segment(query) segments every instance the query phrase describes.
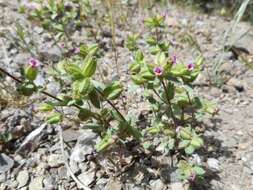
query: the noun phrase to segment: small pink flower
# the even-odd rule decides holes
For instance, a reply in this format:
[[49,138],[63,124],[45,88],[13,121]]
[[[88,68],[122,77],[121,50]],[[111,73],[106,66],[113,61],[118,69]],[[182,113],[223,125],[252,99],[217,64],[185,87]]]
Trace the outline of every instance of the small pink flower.
[[177,56],[175,55],[174,54],[171,58],[172,64],[176,64],[177,62]]
[[188,179],[189,181],[194,182],[196,178],[196,173],[194,172],[192,172]]
[[158,66],[153,69],[153,70],[156,76],[161,76],[163,73],[163,68],[162,68]]
[[180,125],[179,127],[176,128],[176,133],[179,133],[181,129]]
[[80,48],[79,47],[75,47],[73,50],[73,51],[75,54],[79,54],[80,52]]
[[194,63],[189,63],[187,66],[188,70],[191,71],[195,68],[195,67]]
[[161,16],[164,18],[166,18],[167,14],[167,12],[164,12],[164,14],[163,12]]
[[63,43],[61,43],[60,46],[61,48],[65,48],[65,44]]
[[39,65],[39,61],[38,60],[34,58],[30,58],[29,61],[29,65],[33,68],[37,68]]

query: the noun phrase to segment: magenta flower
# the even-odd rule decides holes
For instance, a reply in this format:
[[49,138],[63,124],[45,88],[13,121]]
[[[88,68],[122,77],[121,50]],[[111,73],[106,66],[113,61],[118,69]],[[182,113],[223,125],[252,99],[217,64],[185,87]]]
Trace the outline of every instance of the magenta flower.
[[192,172],[188,179],[189,181],[194,182],[196,178],[196,173],[194,172]]
[[164,18],[166,18],[167,14],[167,12],[164,12],[164,14],[163,12],[161,16]]
[[176,128],[176,133],[179,133],[181,129],[180,125],[179,127]]
[[194,63],[189,63],[187,66],[188,70],[191,71],[195,68],[195,67]]
[[33,68],[37,68],[39,65],[39,61],[38,60],[34,58],[30,58],[29,61],[29,65]]
[[61,48],[65,48],[65,44],[63,43],[61,43],[60,46]]
[[176,64],[177,62],[177,56],[175,55],[174,54],[171,58],[172,64]]
[[156,76],[161,76],[163,73],[163,68],[162,68],[158,66],[153,69],[153,70]]
[[80,52],[80,48],[79,47],[75,47],[73,50],[73,51],[75,54],[79,54]]

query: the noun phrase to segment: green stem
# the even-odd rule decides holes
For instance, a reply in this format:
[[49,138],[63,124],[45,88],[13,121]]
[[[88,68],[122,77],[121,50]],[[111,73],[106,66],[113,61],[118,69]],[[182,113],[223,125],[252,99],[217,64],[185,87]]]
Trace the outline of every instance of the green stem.
[[[115,105],[109,100],[104,98],[107,103],[117,112],[123,121],[126,121],[125,117],[123,115]],[[99,89],[95,88],[95,89],[103,98],[103,94]]]
[[175,117],[173,112],[172,105],[167,92],[167,88],[165,82],[164,83],[163,79],[161,79],[162,86],[163,86],[166,98],[168,102],[169,107],[171,114],[173,120],[175,125],[177,126],[176,118]]

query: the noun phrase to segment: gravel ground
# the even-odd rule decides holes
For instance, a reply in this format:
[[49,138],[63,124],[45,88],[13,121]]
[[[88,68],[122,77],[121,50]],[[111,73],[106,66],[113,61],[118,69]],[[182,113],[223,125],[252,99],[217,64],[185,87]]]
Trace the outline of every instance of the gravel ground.
[[[208,145],[208,150],[197,155],[200,160],[208,169],[208,175],[202,186],[195,187],[194,189],[235,190],[248,190],[253,189],[253,80],[253,71],[249,69],[238,59],[234,56],[233,52],[223,52],[223,42],[224,34],[232,22],[227,18],[193,12],[170,5],[168,7],[158,8],[153,12],[167,12],[167,22],[170,32],[175,33],[176,45],[173,50],[178,54],[180,60],[191,60],[196,55],[196,49],[201,50],[205,58],[205,67],[203,72],[196,83],[196,87],[201,95],[216,102],[219,108],[219,114],[212,120],[206,122],[209,127],[205,134]],[[20,189],[24,190],[55,189],[76,189],[80,188],[70,177],[64,164],[64,159],[61,152],[57,128],[53,128],[44,124],[42,115],[35,113],[33,103],[39,102],[46,97],[39,95],[33,96],[29,99],[20,98],[13,89],[16,85],[7,77],[7,84],[10,85],[11,96],[6,104],[0,104],[0,132],[11,131],[14,135],[12,140],[4,146],[0,146],[2,153],[0,159],[0,189]],[[67,123],[63,128],[63,138],[67,144],[66,151],[70,156],[70,167],[74,174],[86,185],[90,185],[94,189],[162,189],[183,190],[182,184],[173,178],[173,171],[167,166],[171,158],[155,155],[146,158],[142,158],[132,167],[116,178],[108,178],[103,168],[96,163],[111,169],[109,161],[98,156],[95,160],[92,155],[95,143],[100,139],[90,131],[84,131],[75,127],[70,128]],[[37,82],[47,86],[47,90],[56,95],[59,88],[55,83],[48,84],[49,78],[45,80],[45,72],[52,60],[56,62],[62,53],[55,47],[51,47],[52,41],[48,40],[48,34],[38,27],[32,27],[23,15],[18,14],[16,1],[0,0],[0,31],[11,37],[14,33],[13,29],[18,20],[29,28],[31,35],[40,48],[40,52],[45,59],[45,64]],[[31,55],[23,50],[17,48],[11,40],[7,40],[0,35],[0,65],[16,76],[20,76],[19,71],[20,67],[25,64]],[[142,12],[135,15],[129,21],[129,25],[117,29],[117,36],[120,70],[126,74],[129,54],[121,45],[129,32],[142,30],[145,36],[145,30],[139,21],[148,13]],[[109,78],[116,78],[115,69],[110,65],[113,56],[109,37],[100,38],[106,45],[105,57],[100,61],[108,71]],[[128,106],[135,110],[134,114],[139,114],[147,109],[146,105],[142,102],[141,92],[126,92],[128,99]],[[253,44],[248,42],[253,40],[253,36],[250,31],[242,38],[236,41],[235,47],[243,47],[253,54]],[[221,86],[217,84],[221,81],[216,77],[212,77],[213,65],[217,64],[221,59],[224,63],[221,68],[225,80]],[[246,23],[240,23],[231,37],[236,38],[253,27]],[[74,33],[73,39],[79,41],[86,41],[83,31]],[[196,43],[184,42],[180,36],[190,34]],[[130,86],[129,75],[120,79]],[[131,162],[132,156],[125,157]],[[168,40],[173,39],[168,33]],[[211,86],[210,81],[216,84]]]

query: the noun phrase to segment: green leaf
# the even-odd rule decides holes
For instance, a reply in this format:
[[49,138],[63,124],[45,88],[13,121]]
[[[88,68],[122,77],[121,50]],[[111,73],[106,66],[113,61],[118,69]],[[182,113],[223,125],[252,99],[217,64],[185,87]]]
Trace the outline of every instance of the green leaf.
[[176,63],[178,64],[173,65],[170,72],[171,72],[171,74],[175,77],[179,77],[185,75],[188,71],[185,65],[181,63]]
[[181,138],[185,140],[191,140],[192,136],[191,129],[189,128],[184,128],[180,129],[180,132],[179,133]]
[[69,63],[64,63],[64,68],[65,72],[69,74],[71,77],[72,78],[75,80],[79,79],[83,79],[84,77],[84,75],[83,75],[79,66],[75,64]]
[[157,44],[157,40],[153,37],[148,37],[146,41],[150,46],[156,46]]
[[97,133],[102,133],[105,128],[104,129],[103,125],[95,123],[87,123],[83,125],[82,128],[83,129],[90,129]]
[[86,95],[90,93],[94,88],[90,80],[90,78],[87,78],[83,79],[80,83],[78,80],[78,93],[82,95]]
[[135,63],[131,64],[129,68],[130,72],[134,74],[139,73],[139,72],[141,68],[139,64],[140,63]]
[[31,80],[29,81],[34,81],[36,79],[38,71],[37,68],[31,67],[33,66],[28,66],[25,70],[25,75],[26,79]]
[[148,80],[154,80],[155,76],[153,72],[150,71],[147,67],[143,67],[141,70],[140,74],[141,78]]
[[47,123],[51,124],[55,124],[61,122],[62,120],[63,119],[61,114],[59,113],[54,113],[47,118]]
[[155,64],[161,66],[165,66],[167,62],[165,53],[161,52],[159,53],[158,53],[156,57]]
[[196,173],[198,176],[202,176],[206,173],[204,169],[202,167],[198,166],[194,166],[193,169]]
[[82,74],[86,77],[92,77],[94,74],[96,70],[97,62],[95,58],[90,56],[87,56],[89,57],[85,59],[85,64],[83,68],[82,69]]
[[126,137],[130,137],[130,136],[134,137],[134,138],[139,140],[142,136],[142,135],[139,130],[131,125],[130,122],[122,121],[121,121],[118,126],[119,127],[122,138]]
[[179,142],[178,148],[181,149],[186,147],[190,144],[190,140],[183,140]]
[[40,105],[39,110],[44,112],[48,112],[53,110],[54,108],[54,106],[52,104],[44,103]]
[[101,143],[100,141],[96,146],[96,148],[98,152],[106,150],[108,147],[114,143],[114,139],[113,141],[112,136],[107,134],[108,135],[104,136],[102,140],[101,139]]
[[155,127],[151,127],[147,129],[147,132],[154,135],[157,134],[159,134],[161,131],[161,127],[157,126],[153,126]]
[[185,153],[189,155],[190,155],[195,151],[195,147],[191,145],[189,145],[189,146],[185,148]]
[[138,75],[132,75],[131,78],[133,82],[137,85],[141,85],[145,83],[147,81],[145,79]]
[[173,99],[175,94],[175,90],[174,83],[170,82],[169,82],[166,87],[166,92],[169,100]]
[[128,37],[126,42],[126,46],[130,51],[134,51],[138,50],[137,41],[139,37],[139,35],[137,34],[129,36]]
[[99,109],[101,107],[100,104],[100,99],[99,94],[95,91],[97,90],[92,90],[89,94],[89,98],[91,102],[95,107]]
[[194,139],[191,140],[191,145],[195,148],[197,149],[201,147],[201,145],[202,147],[204,143],[202,138],[196,136],[192,138]]
[[31,82],[28,82],[24,83],[20,86],[18,88],[18,93],[19,91],[22,95],[26,96],[30,96],[35,92],[37,91],[37,88],[35,84]]
[[115,82],[114,82],[109,85],[104,89],[103,93],[104,97],[108,100],[113,100],[118,98],[123,90],[123,88],[121,84],[119,84],[121,83],[117,81]]
[[78,116],[78,118],[82,121],[86,121],[95,115],[89,110],[84,108],[80,110]]

